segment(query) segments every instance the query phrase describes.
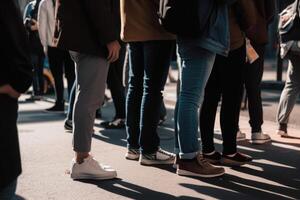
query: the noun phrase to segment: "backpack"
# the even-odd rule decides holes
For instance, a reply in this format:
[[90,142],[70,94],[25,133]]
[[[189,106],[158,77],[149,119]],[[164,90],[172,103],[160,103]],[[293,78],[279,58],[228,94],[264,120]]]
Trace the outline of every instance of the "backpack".
[[[212,12],[211,3],[207,3],[209,1],[213,2],[213,0],[206,0],[206,2],[204,0],[160,0],[159,13],[159,19],[160,23],[164,28],[167,31],[176,35],[184,37],[199,37],[202,33],[208,23],[211,11]],[[203,11],[207,14],[201,15],[204,16],[200,21],[199,12]],[[199,6],[201,2],[201,7]],[[201,8],[201,10],[198,9]]]
[[281,42],[286,42],[294,40],[296,41],[300,40],[300,25],[299,6],[299,0],[295,0],[295,2],[291,4],[278,15],[280,16],[278,28]]

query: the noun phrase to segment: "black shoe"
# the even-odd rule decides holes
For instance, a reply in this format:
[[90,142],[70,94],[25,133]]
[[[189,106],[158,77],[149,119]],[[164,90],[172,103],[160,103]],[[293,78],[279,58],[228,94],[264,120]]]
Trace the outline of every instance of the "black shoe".
[[245,154],[244,154],[237,152],[233,157],[226,155],[222,155],[221,163],[228,166],[241,166],[248,163],[252,161],[252,157]]
[[57,103],[52,107],[51,108],[44,110],[47,112],[60,113],[64,113],[65,109],[64,108],[64,103],[61,103],[57,104]]
[[72,120],[65,120],[65,122],[64,127],[66,131],[72,131],[73,129],[73,125]]
[[121,129],[125,128],[125,120],[120,118],[116,118],[118,119],[113,119],[115,120],[108,122],[110,121],[107,121],[100,123],[100,126],[104,127],[106,129]]
[[42,96],[38,95],[33,95],[35,96],[30,96],[30,97],[25,99],[25,101],[30,102],[38,101],[42,100]]
[[220,164],[220,163],[222,156],[219,152],[215,151],[214,152],[214,153],[210,155],[203,153],[203,157],[211,164],[217,165],[215,164]]

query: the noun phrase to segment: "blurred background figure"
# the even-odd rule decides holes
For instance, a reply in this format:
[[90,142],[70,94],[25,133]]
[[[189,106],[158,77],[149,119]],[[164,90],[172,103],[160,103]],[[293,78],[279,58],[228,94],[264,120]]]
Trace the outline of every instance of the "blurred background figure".
[[68,95],[69,97],[75,78],[75,66],[72,60],[68,51],[56,48],[53,42],[53,38],[55,27],[55,15],[54,17],[55,9],[55,0],[41,0],[38,11],[38,20],[37,20],[39,36],[42,44],[44,53],[48,58],[51,71],[54,79],[55,85],[56,100],[54,106],[45,111],[52,112],[64,112],[64,86],[63,75],[65,74],[67,81]]
[[41,0],[35,0],[28,3],[25,8],[23,18],[25,27],[27,31],[29,38],[31,57],[31,58],[33,65],[33,93],[32,97],[27,100],[40,100],[44,92],[44,81],[43,74],[44,58],[45,58],[42,45],[39,37],[37,20],[38,16],[38,10]]
[[0,151],[2,152],[0,166],[0,200],[11,200],[15,199],[15,194],[17,183],[17,179],[21,172],[22,171],[18,138],[18,133],[16,124],[18,115],[17,116],[18,106],[18,97],[28,89],[32,82],[32,67],[30,59],[28,39],[22,21],[21,13],[14,1],[0,1],[0,44],[1,42],[0,51],[1,51],[0,58],[1,61],[0,66],[0,142]]

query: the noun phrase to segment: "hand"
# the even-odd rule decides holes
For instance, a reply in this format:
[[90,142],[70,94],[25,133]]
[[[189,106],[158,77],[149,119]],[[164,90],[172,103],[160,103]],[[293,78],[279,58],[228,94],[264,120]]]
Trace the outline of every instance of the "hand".
[[31,26],[30,27],[31,31],[37,31],[38,29],[37,21],[35,19],[31,19]]
[[19,98],[21,94],[18,92],[8,84],[0,86],[0,93],[2,94],[6,94],[8,95],[12,98],[17,99]]
[[121,47],[120,46],[119,42],[116,40],[107,44],[108,51],[108,55],[107,59],[109,63],[116,62],[114,61],[118,60],[119,56],[119,51]]

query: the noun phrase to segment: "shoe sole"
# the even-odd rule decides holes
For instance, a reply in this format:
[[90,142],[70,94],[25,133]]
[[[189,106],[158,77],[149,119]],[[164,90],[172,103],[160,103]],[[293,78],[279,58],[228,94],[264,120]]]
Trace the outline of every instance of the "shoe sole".
[[135,157],[133,156],[125,155],[125,157],[127,160],[131,160],[138,161],[139,160],[139,156]]
[[290,136],[286,133],[277,132],[277,134],[283,137],[288,137]]
[[200,174],[191,172],[186,170],[178,169],[177,168],[176,174],[178,174],[180,176],[185,176],[196,177],[209,178],[213,178],[221,176],[225,174],[225,171],[217,174]]
[[98,176],[82,175],[72,175],[71,173],[70,177],[74,180],[83,180],[81,179],[90,180],[107,180],[117,178],[117,173],[114,174],[109,176],[102,176],[96,177]]
[[237,142],[241,141],[245,141],[247,139],[245,138],[237,138],[236,140]]
[[160,161],[154,160],[147,160],[143,159],[139,161],[141,165],[170,165],[174,164],[174,159],[170,160],[161,161],[160,159]]
[[273,141],[271,139],[261,140],[253,140],[253,139],[249,142],[252,144],[263,144]]

